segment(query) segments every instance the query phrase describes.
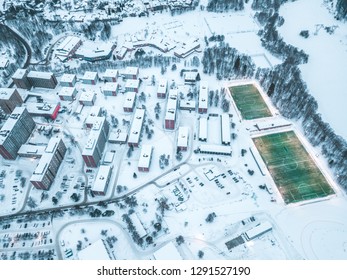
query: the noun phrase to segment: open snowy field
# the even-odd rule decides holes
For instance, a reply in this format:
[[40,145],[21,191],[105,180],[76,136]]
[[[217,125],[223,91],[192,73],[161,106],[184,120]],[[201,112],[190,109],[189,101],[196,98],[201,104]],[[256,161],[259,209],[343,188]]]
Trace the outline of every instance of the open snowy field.
[[[304,50],[309,56],[309,60],[307,64],[300,65],[304,80],[308,86],[310,94],[314,96],[318,103],[318,110],[322,115],[323,120],[329,123],[336,132],[347,140],[347,131],[346,127],[347,117],[345,106],[347,103],[346,86],[347,60],[347,23],[335,20],[333,16],[323,4],[323,0],[318,1],[300,0],[301,1],[288,2],[281,7],[279,13],[285,20],[284,24],[278,29],[285,42]],[[306,40],[298,34],[303,30],[308,30],[310,35]],[[324,29],[324,27],[334,27],[336,28],[334,34],[330,35]]]

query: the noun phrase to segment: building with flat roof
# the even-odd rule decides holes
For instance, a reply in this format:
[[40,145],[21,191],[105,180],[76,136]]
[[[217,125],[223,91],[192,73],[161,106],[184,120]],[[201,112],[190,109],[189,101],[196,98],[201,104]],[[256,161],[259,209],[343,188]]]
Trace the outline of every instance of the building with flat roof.
[[97,61],[109,59],[112,55],[113,51],[116,47],[114,43],[110,42],[100,42],[100,41],[96,43],[93,41],[84,41],[82,46],[75,52],[75,56],[76,58],[80,58],[84,60],[92,62]]
[[145,117],[145,109],[143,109],[137,108],[135,112],[130,130],[129,134],[128,143],[129,146],[138,147],[140,141],[140,137],[142,132],[144,119]]
[[82,79],[84,84],[89,84],[94,85],[97,83],[99,76],[98,78],[98,74],[97,72],[87,71],[86,71]]
[[179,127],[178,131],[177,142],[177,149],[180,151],[187,151],[189,138],[189,127]]
[[220,121],[221,129],[221,140],[223,145],[230,145],[231,141],[230,123],[230,119],[229,114],[225,113],[222,113],[220,117],[221,123]]
[[104,165],[100,165],[96,178],[93,185],[92,186],[91,190],[94,195],[103,196],[105,196],[107,191],[109,182],[112,174],[112,167],[110,166]]
[[39,116],[52,119],[54,121],[57,117],[59,112],[60,106],[60,102],[54,104],[45,102],[45,103],[28,102],[23,105],[27,108],[27,109],[30,115],[33,116]]
[[260,223],[256,226],[245,232],[246,239],[249,241],[258,237],[272,230],[272,226],[270,222],[266,221],[261,223]]
[[67,36],[59,45],[56,50],[57,50],[56,55],[58,56],[65,57],[65,58],[73,56],[77,50],[81,45],[82,44],[82,40],[78,37],[74,36]]
[[48,88],[54,89],[57,85],[58,83],[55,75],[51,72],[31,71],[30,71],[27,76],[28,79],[30,83],[33,87]]
[[64,157],[66,152],[66,146],[61,138],[51,138],[46,148],[44,153],[40,159],[39,163],[35,169],[35,170],[31,177],[30,181],[37,189],[48,190],[51,186],[54,181]]
[[143,172],[149,172],[149,170],[151,162],[152,157],[153,147],[152,145],[143,145],[142,147],[140,156],[138,164],[138,171]]
[[200,82],[199,99],[198,112],[201,113],[207,113],[208,105],[208,84],[206,81],[202,81]]
[[109,137],[108,142],[115,144],[122,144],[126,143],[128,138],[128,133],[119,131],[121,132],[116,131],[118,132],[111,132]]
[[104,74],[103,77],[105,81],[110,82],[117,82],[118,74],[118,70],[116,69],[107,69]]
[[93,106],[95,102],[96,98],[96,96],[95,92],[89,91],[86,91],[82,92],[79,98],[79,102],[81,105],[88,106]]
[[199,79],[199,77],[200,77],[198,72],[196,71],[189,71],[184,73],[184,80],[185,84],[190,85],[195,85],[196,83]]
[[27,69],[17,69],[15,73],[13,74],[12,79],[17,88],[20,88],[29,90],[33,87],[32,86],[27,76],[29,72],[29,70]]
[[168,99],[167,104],[165,118],[165,129],[171,129],[171,130],[175,129],[175,125],[177,114],[177,90],[173,90],[175,89],[169,91]]
[[22,97],[20,95],[17,89],[15,88],[0,88],[0,108],[7,114],[11,114],[14,109],[18,106],[21,106],[23,103]]
[[125,70],[123,74],[123,75],[125,79],[136,79],[134,80],[138,79],[139,73],[139,69],[138,67],[134,67],[128,66]]
[[26,108],[22,107],[16,107],[11,114],[4,124],[0,131],[0,155],[5,159],[15,160],[17,156],[17,153],[20,148],[29,138],[31,134],[35,127],[35,123],[31,116]]
[[194,52],[195,51],[199,50],[200,46],[200,44],[199,40],[196,39],[196,40],[186,43],[184,43],[179,47],[175,49],[174,54],[176,56],[180,58],[184,58],[188,56]]
[[123,104],[123,108],[124,112],[133,112],[134,106],[135,108],[136,98],[136,93],[134,92],[127,92],[125,95],[124,103]]
[[231,148],[230,146],[226,146],[210,144],[202,144],[204,145],[200,145],[198,149],[200,153],[218,155],[227,155],[231,156],[232,153]]
[[94,168],[98,166],[101,159],[102,159],[102,155],[108,138],[109,130],[109,124],[105,118],[106,117],[95,117],[95,120],[92,126],[92,128],[85,146],[82,152],[82,156],[85,163],[87,167],[91,167]]
[[81,260],[110,260],[115,259],[115,258],[113,254],[109,249],[106,243],[103,239],[100,239],[83,249],[78,252],[78,259]]
[[119,84],[115,82],[107,82],[103,85],[102,90],[104,95],[107,96],[117,96],[117,95],[119,88]]
[[166,98],[167,91],[168,85],[168,83],[166,79],[161,79],[158,83],[157,93],[157,97],[160,98]]
[[45,151],[46,146],[42,145],[23,144],[18,151],[18,156],[23,157],[32,158],[36,159],[37,158],[41,158]]
[[147,230],[146,229],[142,223],[137,213],[135,212],[130,215],[129,216],[135,228],[135,230],[138,234],[140,238],[144,238],[147,234]]
[[88,115],[85,120],[85,124],[87,128],[91,128],[96,120],[95,118],[101,116],[102,112],[102,111],[100,106],[92,106],[90,110]]
[[155,251],[153,255],[156,260],[183,260],[183,259],[177,248],[174,244],[173,242],[170,242],[168,243],[156,251]]
[[125,90],[129,92],[133,92],[138,93],[139,89],[140,83],[139,79],[128,79],[126,82],[125,86]]
[[182,110],[195,111],[196,107],[196,102],[193,100],[180,100],[180,109]]
[[76,97],[77,93],[77,89],[74,87],[62,87],[60,91],[59,92],[59,96],[60,100],[67,101],[73,101]]
[[60,80],[60,85],[63,87],[74,87],[76,83],[77,79],[76,75],[74,74],[63,74],[63,75]]
[[208,133],[207,118],[203,117],[200,117],[199,124],[199,140],[204,142],[208,141],[207,140]]

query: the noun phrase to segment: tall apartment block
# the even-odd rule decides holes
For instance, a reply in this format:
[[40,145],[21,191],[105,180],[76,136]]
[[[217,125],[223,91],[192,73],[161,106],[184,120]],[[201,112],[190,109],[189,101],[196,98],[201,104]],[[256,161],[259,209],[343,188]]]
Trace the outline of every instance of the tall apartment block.
[[0,88],[0,108],[7,114],[11,114],[12,112],[17,106],[21,106],[23,103],[22,97],[20,95],[17,89],[13,88]]
[[97,167],[101,159],[106,143],[108,139],[109,129],[109,124],[105,118],[106,117],[95,117],[89,137],[82,153],[83,159],[87,167],[91,167],[93,168]]
[[27,89],[30,90],[32,86],[27,76],[29,72],[28,69],[18,69],[14,74],[12,77],[12,79],[17,88]]
[[30,180],[31,183],[38,189],[49,190],[58,172],[60,166],[62,162],[67,149],[62,139],[60,138],[51,138],[46,148],[44,153],[40,159],[39,163],[36,168]]
[[55,88],[58,83],[56,78],[54,74],[50,72],[46,72],[30,71],[27,76],[28,79],[30,83],[33,87],[50,88],[52,89]]
[[35,127],[35,123],[25,107],[16,107],[11,114],[0,131],[0,155],[6,159],[15,160],[17,156],[17,153],[21,146],[27,141]]

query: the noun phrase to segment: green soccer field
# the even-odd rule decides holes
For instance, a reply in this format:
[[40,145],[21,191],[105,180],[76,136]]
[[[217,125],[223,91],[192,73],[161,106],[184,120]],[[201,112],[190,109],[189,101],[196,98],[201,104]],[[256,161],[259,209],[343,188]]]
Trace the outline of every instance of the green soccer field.
[[278,133],[255,138],[253,140],[277,186],[286,204],[293,203],[316,198],[323,197],[333,194],[334,192],[314,162],[293,131]]
[[243,119],[248,120],[272,116],[270,111],[258,90],[254,85],[250,84],[247,85],[233,86],[229,88],[229,89],[237,107],[241,113]]

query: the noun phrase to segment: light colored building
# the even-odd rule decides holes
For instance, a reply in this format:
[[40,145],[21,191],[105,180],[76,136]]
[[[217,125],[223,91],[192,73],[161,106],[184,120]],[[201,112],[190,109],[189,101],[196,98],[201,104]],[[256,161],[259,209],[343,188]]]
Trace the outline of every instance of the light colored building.
[[76,98],[77,90],[75,87],[62,87],[59,93],[59,98],[64,101],[72,101]]
[[114,82],[108,82],[104,84],[102,88],[103,92],[104,95],[107,96],[117,96],[117,95],[119,88],[119,84]]
[[134,80],[138,79],[139,73],[139,69],[138,67],[134,67],[128,66],[125,70],[123,74],[123,75],[125,79],[136,79]]
[[102,112],[101,107],[99,106],[92,106],[90,110],[88,115],[85,120],[85,124],[87,128],[91,128],[96,120],[98,120],[95,118],[101,116]]
[[128,138],[128,134],[125,132],[111,132],[109,137],[108,142],[115,144],[122,144],[126,143],[126,142]]
[[94,85],[97,83],[99,76],[98,78],[98,74],[97,72],[87,71],[86,71],[82,79],[84,84],[90,84]]
[[189,138],[189,127],[179,127],[178,131],[177,142],[177,149],[180,151],[187,151]]
[[142,147],[140,156],[138,164],[138,171],[143,172],[149,172],[150,165],[151,163],[153,148],[153,146],[149,145],[143,145]]
[[130,215],[129,216],[129,217],[133,223],[134,227],[140,238],[144,238],[147,234],[147,232],[140,219],[139,218],[137,213],[136,212]]
[[59,45],[57,48],[57,50],[56,55],[58,56],[65,57],[65,58],[73,56],[82,43],[82,41],[79,37],[73,36],[67,36]]
[[166,98],[167,91],[167,87],[168,83],[166,79],[161,79],[158,83],[157,93],[157,97],[160,98]]
[[145,117],[145,109],[143,109],[137,108],[135,112],[132,124],[130,129],[128,143],[129,146],[137,147],[139,146],[140,138],[142,132],[144,119]]
[[41,158],[45,151],[46,147],[47,146],[41,145],[35,145],[29,144],[25,144],[21,146],[21,147],[18,151],[18,156],[23,157],[32,158],[36,159],[37,158]]
[[60,102],[56,103],[46,103],[48,102],[42,103],[26,102],[24,105],[27,109],[30,115],[33,116],[39,116],[47,118],[54,120],[57,118],[59,112],[60,106]]
[[16,88],[0,88],[0,108],[7,114],[11,114],[14,109],[18,106],[20,106],[24,103],[21,96]]
[[196,84],[196,83],[199,79],[199,73],[194,71],[188,71],[190,72],[185,72],[184,77],[185,84],[192,85]]
[[101,239],[100,239],[83,249],[78,252],[78,259],[81,260],[111,260],[115,259],[114,255],[110,251],[105,241]]
[[63,74],[63,75],[60,80],[60,85],[64,87],[74,87],[76,83],[76,81],[77,79],[75,74]]
[[5,70],[8,66],[9,64],[9,60],[5,58],[0,58],[0,70]]
[[97,43],[93,41],[85,41],[81,47],[76,51],[75,56],[75,57],[83,59],[91,62],[108,59],[112,56],[113,51],[116,47],[114,43],[110,42],[100,42],[100,41]]
[[186,100],[180,100],[180,109],[182,110],[195,111],[196,106],[196,102],[193,100],[188,101]]
[[100,165],[96,178],[92,187],[91,190],[92,191],[94,195],[103,196],[105,196],[107,192],[108,186],[112,173],[112,167],[110,166],[104,165]]
[[109,82],[113,82],[113,83],[117,82],[118,72],[118,70],[116,69],[107,69],[104,74],[103,77],[105,81]]
[[156,251],[153,255],[156,260],[183,260],[182,256],[181,255],[177,249],[173,242],[170,242],[168,243]]
[[84,91],[86,92],[82,92],[79,99],[79,103],[82,105],[89,106],[93,106],[95,102],[96,98],[96,96],[95,92],[89,91]]
[[123,108],[124,112],[133,112],[134,106],[135,108],[136,97],[136,93],[134,92],[127,92],[125,95],[124,103],[123,104]]
[[230,146],[226,146],[210,144],[204,144],[199,146],[199,151],[200,153],[218,155],[226,155],[231,156],[232,152]]
[[188,56],[194,52],[194,51],[198,51],[200,47],[200,43],[199,40],[195,39],[190,42],[184,43],[179,47],[175,49],[174,54],[175,55],[180,58],[184,58]]
[[137,79],[128,79],[126,82],[125,86],[125,90],[128,92],[133,92],[138,93],[140,84],[140,81]]
[[207,113],[208,105],[208,84],[206,81],[202,81],[200,82],[199,99],[198,112],[201,113]]
[[221,129],[221,136],[222,144],[225,145],[230,145],[231,141],[230,123],[230,119],[229,114],[224,113],[220,116],[221,122],[220,121]]
[[199,140],[202,141],[206,142],[207,141],[208,131],[208,127],[207,122],[208,124],[207,118],[200,117],[199,124]]
[[165,119],[165,129],[169,129],[172,130],[175,128],[175,124],[177,115],[177,90],[170,90],[169,92],[166,110]]
[[272,226],[270,222],[266,221],[261,223],[249,230],[245,232],[245,233],[246,238],[248,241],[256,238],[272,230]]

